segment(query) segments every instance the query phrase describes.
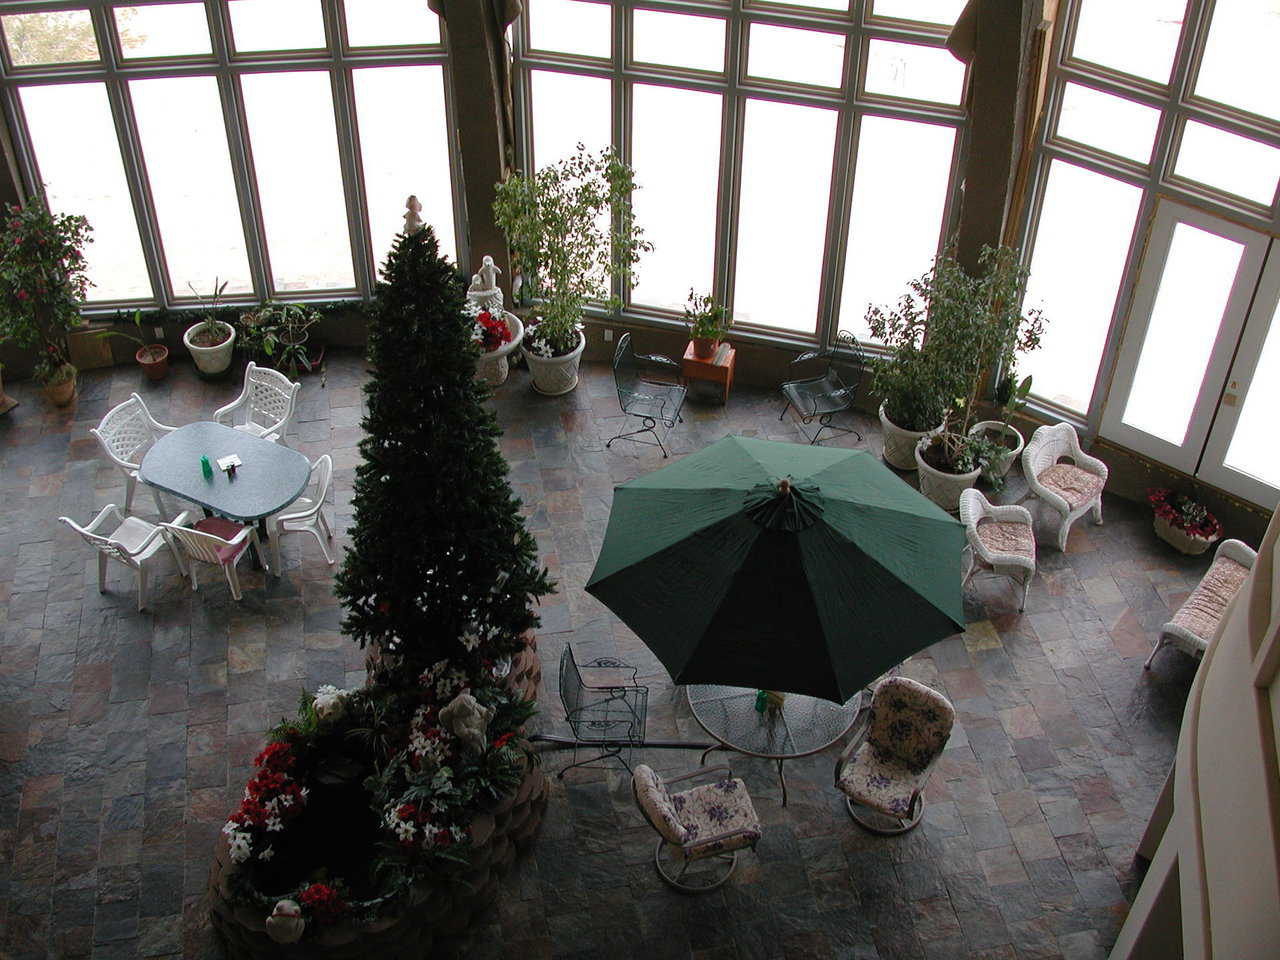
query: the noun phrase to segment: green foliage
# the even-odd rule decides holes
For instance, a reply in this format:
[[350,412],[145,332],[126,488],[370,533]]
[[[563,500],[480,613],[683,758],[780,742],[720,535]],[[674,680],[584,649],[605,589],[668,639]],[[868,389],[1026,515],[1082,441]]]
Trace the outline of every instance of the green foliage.
[[[610,281],[617,279],[629,287],[635,284],[634,268],[643,253],[653,248],[634,221],[630,197],[635,188],[633,169],[608,148],[592,155],[580,142],[574,155],[541,168],[533,175],[514,173],[497,186],[494,207],[495,220],[503,232],[530,297],[541,298],[540,321],[528,334],[525,341],[534,351],[547,356],[565,355],[577,347],[578,325],[584,308],[590,300],[602,300],[616,307],[618,301],[610,296]],[[601,226],[611,218],[612,228]]]
[[699,295],[691,287],[688,299],[689,306],[684,307],[685,318],[690,328],[690,337],[720,340],[732,325],[732,321],[723,305],[717,303],[711,295]]
[[40,383],[56,383],[76,374],[69,357],[66,335],[81,324],[79,309],[89,286],[83,247],[92,240],[90,226],[85,216],[51,214],[40,197],[33,197],[24,207],[8,206],[3,231],[0,235],[0,339],[36,351],[35,376]]
[[345,608],[344,631],[361,645],[374,647],[378,681],[400,688],[414,686],[427,667],[444,659],[471,672],[520,648],[523,634],[538,622],[529,605],[552,590],[506,478],[507,465],[495,442],[500,433],[492,414],[482,406],[488,389],[474,379],[475,350],[470,321],[463,313],[464,279],[439,254],[435,234],[429,227],[397,238],[383,269],[369,326],[370,381],[365,388],[368,412],[354,485],[352,541],[334,587]]
[[256,361],[268,364],[293,376],[310,367],[310,360],[303,340],[307,330],[320,320],[320,314],[308,305],[270,301],[257,309],[241,313],[236,321],[237,347]]
[[216,276],[211,293],[207,300],[191,283],[187,284],[200,303],[205,315],[200,329],[193,337],[199,335],[204,337],[207,342],[197,345],[204,346],[215,346],[227,340],[226,330],[220,325],[218,314],[221,306],[221,300],[228,282],[223,280],[220,285]]

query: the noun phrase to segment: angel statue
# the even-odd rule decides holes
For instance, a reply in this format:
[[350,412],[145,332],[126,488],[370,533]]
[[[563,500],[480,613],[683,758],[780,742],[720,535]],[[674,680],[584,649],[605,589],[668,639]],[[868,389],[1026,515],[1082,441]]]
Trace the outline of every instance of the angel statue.
[[419,215],[422,209],[422,205],[415,195],[411,195],[406,200],[406,204],[407,211],[404,215],[405,226],[404,227],[404,233],[409,234],[416,233],[423,225],[423,221]]
[[482,261],[482,267],[473,276],[467,292],[468,298],[485,310],[503,310],[503,293],[497,285],[497,276],[501,271],[494,262],[492,256],[486,255]]

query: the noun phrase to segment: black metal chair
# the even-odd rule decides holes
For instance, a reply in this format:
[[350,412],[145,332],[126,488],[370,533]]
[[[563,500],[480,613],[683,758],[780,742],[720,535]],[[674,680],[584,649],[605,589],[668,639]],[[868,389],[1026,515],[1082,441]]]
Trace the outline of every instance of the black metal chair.
[[[623,750],[630,751],[644,743],[648,693],[648,687],[636,683],[637,669],[615,658],[599,658],[583,665],[586,669],[618,671],[621,682],[605,686],[591,686],[585,682],[570,645],[566,644],[560,660],[559,676],[560,694],[568,724],[574,736],[574,761],[557,773],[560,778],[569,769],[602,759],[616,759],[631,773],[630,763],[622,755]],[[599,746],[601,753],[581,761],[577,760],[577,748],[584,745]],[[630,671],[629,683],[621,674]]]
[[[864,437],[856,428],[834,425],[830,422],[834,415],[852,407],[861,379],[865,358],[856,339],[847,331],[840,331],[833,342],[822,349],[801,354],[790,364],[794,379],[782,383],[781,390],[786,402],[779,419],[783,419],[789,409],[794,408],[799,417],[801,432],[811,445],[819,443],[823,430],[832,430],[831,437],[853,432],[860,442]],[[811,436],[806,429],[816,419],[819,425]]]
[[[665,458],[670,455],[663,442],[663,437],[682,419],[680,415],[687,389],[684,383],[647,378],[641,372],[640,363],[646,363],[669,372],[671,376],[679,378],[681,368],[678,362],[662,355],[636,355],[631,344],[631,333],[621,336],[616,349],[613,364],[614,379],[621,409],[625,416],[640,418],[645,425],[636,430],[627,431],[628,422],[624,417],[622,431],[605,443],[608,448],[616,439],[627,439],[636,442],[659,446]],[[652,434],[653,440],[640,439],[644,433]],[[663,429],[661,436],[658,431],[659,424]]]

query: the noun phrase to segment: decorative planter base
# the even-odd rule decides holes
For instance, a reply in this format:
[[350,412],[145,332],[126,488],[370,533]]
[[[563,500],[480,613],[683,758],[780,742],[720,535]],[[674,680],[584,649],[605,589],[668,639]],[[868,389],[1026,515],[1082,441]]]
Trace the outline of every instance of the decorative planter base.
[[1217,538],[1211,539],[1189,535],[1184,531],[1175,527],[1166,519],[1156,515],[1153,519],[1153,528],[1158,537],[1183,554],[1195,556],[1202,554],[1207,551]]
[[580,332],[578,347],[571,353],[560,357],[546,358],[526,350],[525,355],[531,374],[533,388],[539,393],[549,396],[565,395],[578,385],[580,359],[585,347],[585,337]]
[[509,373],[509,356],[520,347],[524,332],[523,324],[519,317],[507,312],[504,317],[512,336],[512,340],[496,349],[482,354],[477,362],[476,377],[492,387],[500,386],[507,380]]
[[883,432],[883,457],[889,465],[899,470],[908,471],[917,469],[914,452],[921,439],[941,432],[942,424],[931,430],[921,432],[904,430],[888,419],[882,403],[879,410],[879,417]]
[[930,441],[927,437],[919,441],[914,454],[919,474],[920,491],[937,505],[953,514],[958,511],[960,497],[963,491],[974,486],[981,471],[975,470],[962,474],[947,473],[934,468],[922,457],[922,450]]

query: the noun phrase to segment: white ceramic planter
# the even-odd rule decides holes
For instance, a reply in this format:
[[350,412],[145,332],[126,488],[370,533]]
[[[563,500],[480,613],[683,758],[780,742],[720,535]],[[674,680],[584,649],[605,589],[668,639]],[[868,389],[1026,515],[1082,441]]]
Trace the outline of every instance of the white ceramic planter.
[[930,437],[924,437],[918,442],[914,452],[914,459],[919,471],[920,491],[937,505],[952,513],[957,512],[962,492],[974,486],[981,472],[980,468],[964,474],[947,473],[935,469],[926,462],[921,452],[930,441]]
[[569,392],[577,386],[580,359],[585,347],[585,337],[580,331],[578,335],[579,340],[577,348],[569,354],[552,358],[545,358],[528,349],[524,350],[525,358],[530,370],[533,388],[546,396],[558,396]]
[[942,424],[933,429],[921,432],[903,430],[887,418],[883,402],[879,409],[879,417],[882,428],[884,444],[883,458],[892,466],[899,470],[908,471],[917,469],[914,453],[916,447],[922,438],[929,437],[941,432],[943,428]]
[[477,363],[477,378],[494,387],[500,386],[507,380],[509,373],[508,356],[520,346],[524,333],[522,321],[512,313],[504,312],[503,316],[512,334],[512,340],[494,350],[482,354]]
[[1020,456],[1025,444],[1025,439],[1017,429],[1011,425],[1007,425],[1000,421],[982,421],[975,424],[970,428],[969,436],[979,435],[988,430],[997,434],[1003,433],[1011,434],[1017,438],[1017,446],[1010,449],[982,475],[989,481],[992,477],[1002,477],[1006,475],[1014,462]]
[[210,347],[197,346],[192,343],[190,338],[195,330],[204,323],[196,324],[186,330],[183,336],[184,343],[191,354],[199,371],[208,376],[214,376],[222,373],[230,366],[235,339],[235,329],[223,321],[216,322],[229,333],[228,339],[218,345]]

